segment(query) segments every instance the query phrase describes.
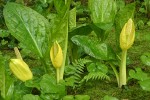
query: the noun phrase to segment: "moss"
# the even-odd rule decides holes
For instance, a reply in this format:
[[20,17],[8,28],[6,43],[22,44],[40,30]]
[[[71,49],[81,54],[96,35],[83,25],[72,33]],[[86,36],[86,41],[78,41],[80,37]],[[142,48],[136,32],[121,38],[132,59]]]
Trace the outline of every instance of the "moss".
[[[122,99],[137,100],[149,100],[150,96],[150,92],[149,92],[142,90],[142,88],[137,84],[139,83],[137,83],[133,85],[128,85],[122,89],[118,88],[117,83],[115,82],[110,82],[108,83],[104,81],[95,81],[91,83],[94,83],[92,87],[87,85],[86,87],[87,87],[83,93],[83,94],[87,94],[90,95],[91,99],[92,100],[101,100],[105,95],[109,95],[115,97],[116,97],[120,100]],[[114,78],[113,80],[115,80]]]

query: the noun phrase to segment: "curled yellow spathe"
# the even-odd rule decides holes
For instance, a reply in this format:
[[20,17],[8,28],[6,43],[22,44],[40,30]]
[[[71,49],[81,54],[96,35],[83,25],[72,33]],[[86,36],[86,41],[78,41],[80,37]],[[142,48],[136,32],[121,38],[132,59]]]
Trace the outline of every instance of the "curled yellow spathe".
[[16,77],[22,81],[26,81],[32,79],[33,75],[30,69],[29,68],[29,67],[23,60],[19,59],[11,59],[9,65],[10,68],[13,73]]
[[53,46],[51,48],[50,52],[50,56],[52,63],[55,68],[60,68],[62,65],[63,59],[63,55],[62,50],[60,46],[57,41],[55,42],[54,42]]
[[120,46],[122,50],[126,50],[130,48],[132,45],[134,41],[135,35],[135,28],[134,23],[131,18],[130,18],[127,23],[126,22],[121,32],[120,37]]

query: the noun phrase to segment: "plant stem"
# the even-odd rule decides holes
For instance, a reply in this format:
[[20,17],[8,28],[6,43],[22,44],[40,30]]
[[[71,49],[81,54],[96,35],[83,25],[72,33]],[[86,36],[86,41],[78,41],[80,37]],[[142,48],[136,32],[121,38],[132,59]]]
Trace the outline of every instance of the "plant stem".
[[117,81],[119,87],[119,76],[118,72],[115,67],[111,64],[110,65],[112,68],[115,74]]
[[126,85],[126,60],[127,50],[123,50],[122,52],[121,63],[120,67],[120,71],[119,75],[120,73],[119,78],[119,86],[121,89],[122,85]]
[[[62,67],[60,69],[60,80],[63,80],[64,70],[66,59],[67,52],[68,42],[68,22],[66,22],[66,27],[65,27],[67,31],[66,34],[65,42],[64,46],[63,59]],[[68,19],[68,18],[67,17],[67,19]]]
[[56,75],[57,79],[57,83],[59,83],[60,77],[60,69],[58,68],[56,68],[56,72],[57,76]]

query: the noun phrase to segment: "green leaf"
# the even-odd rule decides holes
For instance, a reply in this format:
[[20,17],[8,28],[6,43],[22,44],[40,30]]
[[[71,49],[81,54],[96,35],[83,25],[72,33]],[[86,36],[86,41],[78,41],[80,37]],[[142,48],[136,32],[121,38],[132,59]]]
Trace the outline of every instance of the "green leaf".
[[91,18],[94,24],[95,23],[109,23],[114,21],[114,19],[116,12],[116,2],[113,0],[88,0],[88,5],[91,12]]
[[[4,99],[8,100],[11,100],[12,96],[13,98],[14,88],[15,90],[13,80],[9,80],[9,83],[5,84],[7,85],[5,86],[9,86],[6,94],[6,98]],[[7,88],[8,87],[6,87],[6,88]]]
[[134,17],[135,5],[136,4],[132,3],[127,5],[123,8],[122,9],[121,8],[117,14],[116,13],[115,22],[117,30],[117,32],[118,30],[120,34],[121,31],[120,31],[124,25],[128,20],[129,18],[133,18]]
[[75,27],[76,27],[76,7],[75,7],[69,11],[69,30],[70,30]]
[[25,45],[25,47],[33,52],[38,56],[43,58],[46,51],[49,47],[49,28],[50,28],[48,20],[38,13],[30,8],[26,7],[25,6],[14,3],[8,3],[5,5],[4,12],[4,16],[6,24],[9,30],[13,36],[23,44]]
[[69,76],[71,77],[65,78],[65,82],[66,86],[70,86],[73,87],[76,81],[74,76]]
[[98,70],[106,74],[108,71],[108,67],[106,65],[99,62],[97,62],[96,65]]
[[106,95],[107,96],[104,96],[103,100],[120,100],[115,97],[110,96]]
[[40,83],[40,86],[43,92],[46,93],[57,93],[57,89],[58,90],[56,86],[57,82],[56,84],[56,79],[55,78],[51,76],[46,74],[47,75],[44,75]]
[[14,82],[12,78],[10,77],[10,73],[7,71],[6,71],[8,68],[8,64],[6,62],[7,59],[0,54],[0,87],[1,95],[4,99],[9,100],[12,98],[14,90],[14,83],[12,82]]
[[[63,16],[64,16],[68,15],[66,14],[70,12],[69,11],[71,0],[54,0],[54,5],[57,12],[58,16],[61,16],[63,20]],[[66,13],[66,11],[67,11],[67,12]]]
[[140,58],[143,64],[148,65],[146,66],[150,66],[150,53],[146,52],[148,53],[144,53]]
[[39,91],[40,89],[40,84],[41,78],[37,77],[33,77],[33,79],[25,82],[25,86],[30,87],[32,87],[33,89],[33,87],[38,89]]
[[23,96],[29,93],[31,93],[31,88],[26,87],[23,82],[22,82],[18,81],[20,82],[15,82],[14,87],[15,85],[14,89],[15,87],[12,100],[19,100],[23,98]]
[[102,41],[106,40],[107,36],[108,38],[108,34],[111,30],[113,25],[113,23],[99,23],[95,24],[91,24],[90,26],[97,35]]
[[142,71],[141,68],[136,68],[135,70],[137,71],[131,70],[129,72],[130,77],[136,79],[140,81],[144,81],[145,80],[150,79],[147,74]]
[[83,24],[81,25],[80,25],[74,28],[70,31],[69,36],[71,37],[75,35],[86,35],[92,32],[92,29],[89,24]]
[[59,97],[60,98],[61,98],[66,94],[65,89],[65,83],[61,81],[58,83],[56,83],[56,79],[54,77],[47,74],[45,74],[42,79],[40,83],[40,86],[42,90],[42,93],[43,95],[50,94],[49,96],[52,95],[58,95]]
[[85,36],[75,35],[77,36],[73,36],[71,39],[73,42],[74,43],[79,46],[81,46],[84,50],[85,53],[97,59],[106,60],[116,59],[115,58],[115,54],[112,49],[108,45],[104,43],[101,43],[97,40],[99,39],[93,38],[92,38]]
[[105,80],[103,79],[110,81],[110,77],[104,73],[100,71],[96,72],[91,72],[87,75],[85,76],[84,77],[80,82],[82,82],[86,81],[87,82],[89,80]]
[[113,25],[113,23],[99,23],[95,24],[92,24],[90,25],[91,27],[97,34],[101,34],[100,30],[111,30]]
[[41,94],[40,97],[42,100],[60,100],[59,97],[59,95],[57,94]]
[[101,39],[102,41],[106,40],[106,39],[108,35],[109,30],[111,30],[114,23],[114,19],[116,14],[117,9],[116,6],[116,1],[112,0],[88,0],[88,4],[91,14],[90,12],[91,20],[92,20],[94,24],[89,25],[91,26],[91,27],[94,31]]
[[27,94],[23,96],[23,100],[41,100],[39,96],[37,95]]
[[87,67],[88,72],[101,72],[106,74],[108,71],[108,67],[106,65],[99,62],[95,62],[97,63],[92,63],[88,66]]
[[148,80],[140,81],[139,82],[139,83],[143,90],[150,91],[150,79],[146,79]]
[[75,95],[75,100],[90,100],[90,96],[88,95]]
[[63,100],[75,100],[73,95],[67,95],[63,97]]

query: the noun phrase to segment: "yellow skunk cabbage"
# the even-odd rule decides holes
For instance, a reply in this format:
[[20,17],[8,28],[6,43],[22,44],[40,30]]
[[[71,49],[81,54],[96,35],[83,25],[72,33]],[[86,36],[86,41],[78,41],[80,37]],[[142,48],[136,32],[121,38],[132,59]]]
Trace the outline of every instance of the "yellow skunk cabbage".
[[126,22],[121,32],[120,37],[120,46],[122,50],[121,62],[119,70],[119,86],[121,89],[122,85],[126,85],[127,81],[125,80],[127,79],[126,74],[126,61],[127,51],[132,45],[134,41],[135,35],[135,29],[134,24],[131,18],[130,18],[127,23]]
[[57,41],[55,42],[54,42],[53,46],[51,48],[50,52],[50,56],[52,63],[55,68],[60,68],[62,65],[63,59],[63,55],[62,50],[60,46]]
[[134,23],[131,18],[130,18],[127,23],[126,22],[121,32],[120,37],[120,46],[122,50],[126,50],[130,48],[132,45],[134,41],[135,35],[135,28]]
[[9,66],[14,75],[19,79],[23,81],[26,81],[32,79],[33,76],[31,71],[28,66],[23,60],[19,59],[11,59],[10,64],[9,62]]

